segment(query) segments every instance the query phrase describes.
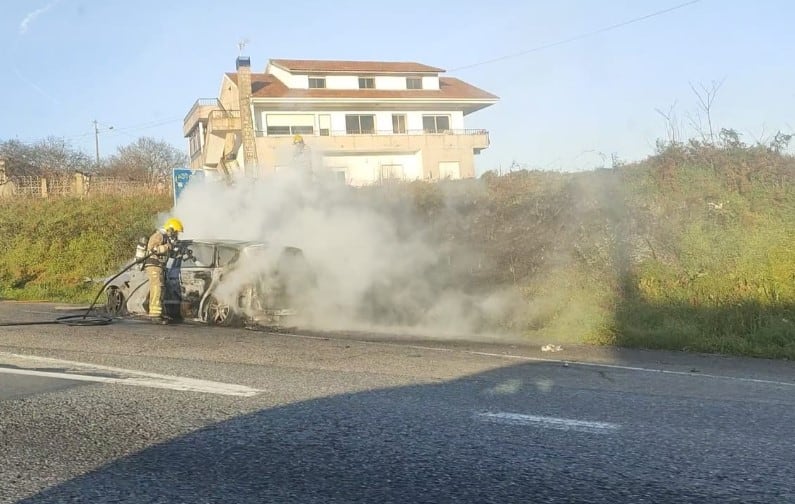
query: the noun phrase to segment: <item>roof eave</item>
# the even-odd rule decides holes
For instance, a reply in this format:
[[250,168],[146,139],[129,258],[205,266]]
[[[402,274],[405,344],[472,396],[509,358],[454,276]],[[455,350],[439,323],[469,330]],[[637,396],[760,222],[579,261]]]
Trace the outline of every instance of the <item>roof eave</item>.
[[303,102],[307,103],[316,102],[326,103],[331,102],[371,102],[375,101],[382,102],[411,103],[432,103],[437,102],[471,104],[479,103],[488,104],[494,104],[498,102],[500,98],[390,98],[372,97],[364,98],[352,97],[348,98],[332,97],[327,98],[321,97],[258,97],[254,96],[251,101],[258,102]]
[[270,59],[269,64],[281,69],[292,74],[325,74],[348,75],[415,75],[419,74],[428,75],[436,75],[447,72],[445,69],[430,67],[424,70],[402,71],[376,71],[354,70],[313,69],[300,69],[287,67],[276,60]]

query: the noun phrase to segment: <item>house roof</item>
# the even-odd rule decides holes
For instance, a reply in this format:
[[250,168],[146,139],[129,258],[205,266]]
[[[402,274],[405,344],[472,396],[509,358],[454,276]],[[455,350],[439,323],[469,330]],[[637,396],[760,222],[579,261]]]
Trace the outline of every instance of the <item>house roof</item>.
[[[450,77],[439,77],[440,89],[405,90],[363,89],[303,89],[289,88],[281,81],[273,75],[265,73],[252,73],[251,77],[252,85],[252,98],[286,98],[353,99],[430,99],[453,100],[497,100],[498,97],[459,79]],[[226,73],[231,81],[237,84],[237,73]]]
[[437,74],[445,70],[438,68],[414,62],[355,61],[327,60],[302,60],[280,59],[271,59],[270,63],[291,72],[326,73],[420,73],[430,73]]

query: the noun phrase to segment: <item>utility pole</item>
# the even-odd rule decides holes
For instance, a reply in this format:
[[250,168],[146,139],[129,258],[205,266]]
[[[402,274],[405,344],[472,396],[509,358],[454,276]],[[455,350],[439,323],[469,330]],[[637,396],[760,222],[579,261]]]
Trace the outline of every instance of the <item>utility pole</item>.
[[[99,150],[99,131],[98,120],[93,120],[95,136],[95,144],[96,164],[98,168],[100,163]],[[107,130],[112,130],[114,126],[109,126]]]

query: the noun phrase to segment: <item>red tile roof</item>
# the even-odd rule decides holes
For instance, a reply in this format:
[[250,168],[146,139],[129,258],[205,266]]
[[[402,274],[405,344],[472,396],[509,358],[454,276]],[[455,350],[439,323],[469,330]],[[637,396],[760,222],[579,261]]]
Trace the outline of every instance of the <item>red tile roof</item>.
[[438,73],[445,71],[442,69],[414,62],[355,61],[325,60],[305,60],[271,59],[270,63],[291,72],[346,73],[364,73],[368,74],[381,73]]
[[[291,89],[273,75],[264,73],[252,73],[251,77],[252,85],[252,96],[256,98],[342,98],[357,99],[361,98],[386,99],[393,99],[398,98],[409,99],[416,98],[420,99],[467,100],[497,100],[498,97],[458,79],[449,77],[440,77],[440,90],[425,89],[421,90],[348,89]],[[237,85],[237,73],[226,73],[228,77]]]

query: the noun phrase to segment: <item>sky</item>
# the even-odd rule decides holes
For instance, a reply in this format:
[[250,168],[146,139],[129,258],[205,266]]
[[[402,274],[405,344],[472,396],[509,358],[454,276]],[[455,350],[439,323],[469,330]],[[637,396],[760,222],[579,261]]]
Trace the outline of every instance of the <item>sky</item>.
[[4,98],[0,114],[0,140],[34,141],[49,136],[61,137],[93,157],[95,149],[94,120],[98,121],[100,154],[104,156],[144,135],[167,141],[187,151],[187,142],[182,135],[182,120],[196,99],[217,96],[223,73],[234,72],[239,40],[249,40],[242,53],[251,57],[253,71],[264,71],[269,58],[415,61],[447,69],[447,73],[501,97],[499,103],[465,117],[465,127],[489,129],[491,145],[475,159],[478,174],[490,169],[506,171],[512,166],[533,169],[575,171],[610,165],[612,157],[629,162],[653,154],[656,140],[666,136],[666,122],[658,111],[673,111],[685,135],[698,107],[691,85],[723,82],[714,100],[713,121],[717,128],[734,128],[749,142],[767,139],[777,131],[792,132],[795,124],[795,66],[793,62],[795,3],[782,0],[699,0],[672,11],[608,30],[599,30],[683,4],[687,0],[471,1],[441,1],[359,2],[350,0],[285,2],[239,1],[155,1],[5,0],[0,18],[0,93]]

